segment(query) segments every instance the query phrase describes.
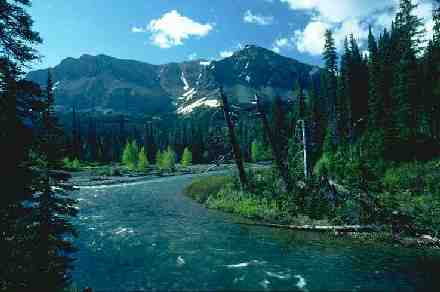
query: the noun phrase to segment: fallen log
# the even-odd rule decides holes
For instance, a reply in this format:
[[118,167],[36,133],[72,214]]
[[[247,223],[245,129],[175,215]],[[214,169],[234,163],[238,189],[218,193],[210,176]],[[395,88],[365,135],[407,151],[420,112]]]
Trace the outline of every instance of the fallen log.
[[272,227],[272,228],[287,229],[302,231],[325,232],[339,232],[343,233],[348,232],[376,232],[380,231],[378,226],[370,225],[287,225],[277,224],[258,222],[236,222],[241,225],[257,226]]

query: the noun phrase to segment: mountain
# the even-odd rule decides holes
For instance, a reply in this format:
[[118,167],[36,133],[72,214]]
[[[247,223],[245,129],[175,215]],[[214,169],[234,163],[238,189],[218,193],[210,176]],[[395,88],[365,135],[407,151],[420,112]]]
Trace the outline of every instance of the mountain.
[[[254,94],[258,91],[265,99],[270,99],[277,95],[284,97],[292,97],[297,83],[300,78],[306,83],[310,82],[319,70],[317,66],[311,66],[277,54],[272,51],[255,46],[247,46],[230,57],[217,61],[211,61],[201,60],[161,65],[156,65],[130,60],[123,60],[103,55],[94,56],[84,55],[77,59],[67,58],[51,70],[55,84],[56,103],[58,111],[70,111],[74,104],[78,111],[95,111],[107,114],[127,113],[133,115],[140,115],[173,112],[184,115],[191,113],[194,109],[202,107],[219,107],[218,96],[220,86],[223,86],[226,93],[234,103],[248,103]],[[44,86],[47,80],[48,69],[29,72],[26,78]]]

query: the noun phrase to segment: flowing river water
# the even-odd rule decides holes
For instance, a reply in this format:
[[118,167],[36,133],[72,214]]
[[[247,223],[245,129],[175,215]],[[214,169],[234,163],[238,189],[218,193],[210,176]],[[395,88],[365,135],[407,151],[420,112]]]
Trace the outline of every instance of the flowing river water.
[[78,248],[73,276],[75,284],[80,287],[90,286],[96,291],[200,290],[205,291],[226,290],[351,291],[440,291],[440,259],[438,253],[373,244],[362,244],[344,240],[331,239],[323,234],[296,232],[236,224],[238,218],[215,211],[208,210],[181,194],[183,189],[194,177],[189,175],[149,180],[135,183],[108,186],[85,187],[73,194],[79,201],[79,214],[76,223],[80,235],[76,243]]

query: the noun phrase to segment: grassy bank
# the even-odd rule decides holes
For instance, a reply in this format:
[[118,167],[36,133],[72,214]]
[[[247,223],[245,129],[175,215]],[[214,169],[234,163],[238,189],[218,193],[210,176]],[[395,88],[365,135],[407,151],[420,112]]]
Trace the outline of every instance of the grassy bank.
[[306,215],[299,213],[297,208],[294,203],[290,200],[286,193],[278,192],[280,182],[279,179],[274,179],[274,172],[270,169],[263,169],[261,170],[248,170],[251,178],[252,191],[246,191],[242,190],[236,177],[231,175],[213,176],[209,176],[196,179],[185,189],[185,194],[209,208],[220,210],[247,218],[261,221],[288,224],[295,224],[299,225],[308,224],[329,224],[327,218],[317,218],[313,219]]
[[236,214],[244,217],[262,221],[286,224],[347,225],[372,225],[381,226],[388,231],[403,237],[419,237],[423,235],[438,239],[440,232],[440,159],[426,162],[413,162],[393,165],[386,168],[383,175],[367,184],[362,184],[354,179],[356,172],[350,174],[345,167],[344,176],[333,177],[329,183],[321,177],[313,179],[306,184],[298,180],[292,193],[287,193],[282,186],[282,182],[274,169],[255,170],[249,171],[250,184],[247,191],[242,190],[236,177],[229,176],[204,177],[194,181],[186,190],[186,194],[208,207]]

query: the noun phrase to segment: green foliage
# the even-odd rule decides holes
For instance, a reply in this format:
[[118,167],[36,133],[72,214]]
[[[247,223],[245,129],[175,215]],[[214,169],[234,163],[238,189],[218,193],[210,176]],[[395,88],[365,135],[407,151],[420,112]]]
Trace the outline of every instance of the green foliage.
[[158,152],[156,156],[156,164],[160,171],[175,171],[176,159],[176,154],[173,149],[169,146],[165,151],[158,151]]
[[185,148],[183,153],[182,155],[181,164],[183,167],[187,167],[191,165],[192,163],[192,155],[191,151],[187,148]]
[[207,176],[194,180],[185,190],[185,194],[191,197],[200,203],[205,203],[208,198],[212,196],[217,194],[224,186],[232,182],[232,178],[228,176]]
[[284,214],[282,207],[276,200],[257,196],[248,192],[240,191],[230,186],[223,189],[215,195],[208,198],[206,204],[209,208],[218,209],[228,212],[234,213],[244,217],[255,219],[261,219],[269,221],[275,221],[282,218]]
[[271,156],[270,149],[267,149],[261,141],[255,140],[254,140],[251,145],[251,158],[252,162],[256,162],[270,160],[271,158]]
[[392,221],[392,214],[397,214],[401,218],[405,218],[405,223],[402,227],[403,231],[422,234],[429,234],[436,236],[440,236],[440,185],[439,160],[426,163],[415,162],[406,164],[388,169],[383,179],[383,191],[379,196],[379,203],[381,207],[384,220]]
[[136,142],[135,141],[129,142],[131,141],[127,141],[127,142],[122,155],[122,163],[130,170],[135,170],[137,167],[139,152],[139,150]]
[[73,160],[69,160],[71,159],[67,157],[63,159],[63,167],[68,170],[73,171],[80,171],[82,166],[80,161],[76,158]]
[[149,166],[149,162],[146,154],[145,149],[146,148],[142,147],[138,155],[138,161],[137,170],[140,171],[146,171]]

